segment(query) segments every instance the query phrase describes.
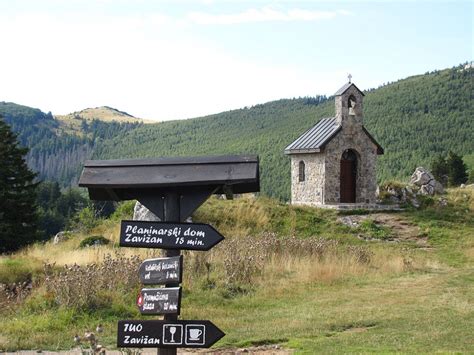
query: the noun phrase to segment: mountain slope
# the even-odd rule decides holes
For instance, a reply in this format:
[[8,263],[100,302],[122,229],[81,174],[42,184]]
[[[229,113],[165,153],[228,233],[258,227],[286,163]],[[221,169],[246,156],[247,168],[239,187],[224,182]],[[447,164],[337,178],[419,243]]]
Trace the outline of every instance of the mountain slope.
[[[99,159],[250,153],[259,154],[261,162],[262,193],[288,200],[290,181],[289,159],[283,155],[283,149],[297,137],[320,119],[334,115],[334,99],[320,96],[312,98],[285,99],[255,106],[187,120],[166,122],[144,125],[140,122],[104,122],[94,118],[98,111],[80,110],[84,116],[72,114],[67,119],[59,120],[36,109],[10,103],[0,103],[0,113],[18,134],[22,145],[29,147],[28,164],[40,173],[41,178],[59,181],[65,186],[76,182],[84,160],[91,157]],[[369,131],[385,149],[385,155],[380,157],[378,169],[379,181],[395,178],[406,179],[417,165],[428,166],[435,155],[451,150],[461,155],[474,154],[473,69],[458,67],[411,77],[366,92],[364,103],[364,123]],[[105,111],[118,115],[131,116],[118,110],[105,107]]]
[[127,113],[111,107],[105,106],[101,106],[94,108],[89,108],[76,112],[71,113],[66,115],[57,115],[54,117],[60,121],[81,120],[91,121],[94,120],[98,120],[106,122],[116,121],[117,122],[141,122],[142,119],[133,116]]
[[[98,145],[93,156],[102,159],[214,154],[256,153],[261,157],[262,191],[266,194],[288,200],[290,179],[289,159],[283,155],[283,149],[297,137],[321,118],[334,115],[334,100],[318,97],[276,101],[252,107],[189,120],[166,122],[141,127]],[[428,166],[436,153],[444,153],[451,150],[463,155],[474,152],[474,112],[472,96],[473,86],[473,70],[463,70],[459,67],[411,77],[367,92],[364,101],[364,125],[385,149],[385,155],[380,158],[378,172],[379,181],[394,178],[406,179],[418,164]]]
[[103,139],[110,139],[116,135],[130,129],[138,127],[141,123],[137,122],[132,123],[128,122],[120,123],[115,121],[111,122],[104,122],[96,119],[88,120],[79,117],[69,120],[56,120],[50,112],[46,114],[37,109],[8,102],[0,102],[0,115],[18,136],[20,144],[30,149],[26,159],[30,168],[39,173],[39,179],[59,181],[63,186],[75,185],[85,160],[90,158],[96,144]]

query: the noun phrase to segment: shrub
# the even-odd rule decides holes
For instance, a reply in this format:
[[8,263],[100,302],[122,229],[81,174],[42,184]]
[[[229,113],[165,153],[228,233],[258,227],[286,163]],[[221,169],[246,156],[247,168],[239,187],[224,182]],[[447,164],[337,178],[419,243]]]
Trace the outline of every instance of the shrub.
[[458,186],[468,180],[468,174],[467,167],[462,158],[462,157],[450,151],[446,157],[440,156],[436,157],[431,165],[431,169],[434,177],[445,186]]
[[71,228],[77,230],[87,233],[91,231],[95,227],[99,224],[99,220],[96,215],[94,209],[92,205],[91,205],[84,208],[80,211],[73,217],[69,227],[73,227]]
[[244,238],[236,238],[229,240],[225,248],[224,257],[225,278],[226,284],[232,285],[242,283],[251,283],[253,276],[262,270],[266,250],[259,243],[253,243],[247,236],[248,243],[240,241]]
[[119,221],[124,219],[128,220],[132,219],[134,211],[134,208],[136,201],[134,200],[130,201],[128,201],[120,202],[117,207],[113,214],[109,218],[114,221]]
[[109,244],[110,241],[104,237],[102,236],[89,236],[81,241],[79,245],[80,248],[88,247],[92,246],[103,245]]
[[369,264],[372,260],[374,253],[368,248],[364,246],[348,246],[347,251],[355,258],[358,263],[363,264]]
[[139,256],[125,257],[116,251],[114,259],[110,254],[106,256],[101,264],[91,264],[83,266],[75,265],[65,265],[63,269],[58,273],[54,271],[54,265],[49,264],[45,265],[45,284],[47,292],[52,295],[56,303],[61,306],[71,307],[79,309],[94,310],[101,308],[105,308],[112,307],[112,295],[118,291],[122,293],[127,294],[137,289],[139,285],[137,270],[141,262]]
[[303,239],[294,236],[290,237],[280,238],[274,233],[264,233],[259,236],[251,236],[229,239],[225,241],[224,258],[225,284],[235,285],[252,283],[253,278],[263,270],[266,261],[273,256],[278,255],[284,257],[311,257],[320,260],[329,254],[335,253],[339,244],[337,240],[331,240],[320,238],[307,238]]

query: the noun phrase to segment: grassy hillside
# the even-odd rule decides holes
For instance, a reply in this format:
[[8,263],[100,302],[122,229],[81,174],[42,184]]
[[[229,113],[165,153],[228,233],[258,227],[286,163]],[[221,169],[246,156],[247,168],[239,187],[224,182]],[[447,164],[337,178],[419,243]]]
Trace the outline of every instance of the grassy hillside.
[[[454,189],[442,198],[425,198],[421,209],[402,212],[347,215],[328,210],[290,206],[268,198],[242,198],[231,201],[211,199],[197,211],[193,220],[212,223],[227,238],[210,252],[184,252],[182,319],[210,319],[228,334],[216,345],[222,349],[264,344],[280,344],[302,354],[329,353],[467,353],[472,350],[472,330],[474,326],[474,189]],[[73,232],[70,239],[57,245],[50,243],[35,245],[13,255],[0,257],[0,283],[10,283],[0,288],[0,315],[3,321],[0,330],[0,350],[39,349],[69,349],[74,346],[73,337],[103,324],[105,332],[99,335],[100,343],[110,349],[115,347],[117,321],[121,319],[140,318],[135,302],[140,287],[137,270],[141,260],[159,255],[158,249],[117,248],[120,219],[130,218],[133,204],[127,201],[110,219],[88,223],[91,229]],[[102,235],[112,242],[108,245],[80,249],[80,242],[90,235]],[[359,226],[350,227],[340,222],[349,218]]]
[[287,196],[289,173],[287,160],[282,151],[288,142],[314,122],[315,112],[320,112],[327,116],[331,114],[332,106],[328,104],[321,97],[321,107],[311,99],[282,100],[247,108],[222,113],[201,118],[152,124],[130,132],[113,140],[102,142],[94,153],[94,158],[148,157],[187,155],[225,154],[254,153],[259,154],[261,161],[261,181],[264,193],[275,196]]
[[75,130],[80,131],[82,126],[82,121],[90,121],[97,120],[105,122],[112,122],[112,121],[125,123],[142,122],[144,121],[139,118],[133,116],[125,112],[106,106],[102,106],[100,107],[92,108],[88,108],[80,111],[71,113],[67,115],[56,115],[55,118],[64,126],[71,126],[75,128]]
[[[262,172],[261,176],[263,193],[283,199],[289,199],[289,159],[283,155],[283,149],[302,133],[322,118],[334,115],[334,100],[320,97],[276,101],[256,106],[183,121],[175,121],[145,126],[116,137],[99,145],[94,153],[94,158],[124,158],[216,154],[254,153],[260,155]],[[463,156],[474,152],[474,110],[472,97],[473,87],[473,69],[461,71],[460,67],[420,75],[401,80],[367,92],[364,103],[364,121],[367,128],[385,149],[385,154],[380,160],[378,175],[379,179],[407,178],[418,165],[429,166],[434,155],[451,150]]]

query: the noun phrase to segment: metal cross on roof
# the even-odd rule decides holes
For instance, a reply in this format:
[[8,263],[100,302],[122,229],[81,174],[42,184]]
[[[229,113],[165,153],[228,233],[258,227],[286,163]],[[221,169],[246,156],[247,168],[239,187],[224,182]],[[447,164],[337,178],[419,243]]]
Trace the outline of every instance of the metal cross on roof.
[[348,75],[349,83],[351,83],[352,75],[349,73]]

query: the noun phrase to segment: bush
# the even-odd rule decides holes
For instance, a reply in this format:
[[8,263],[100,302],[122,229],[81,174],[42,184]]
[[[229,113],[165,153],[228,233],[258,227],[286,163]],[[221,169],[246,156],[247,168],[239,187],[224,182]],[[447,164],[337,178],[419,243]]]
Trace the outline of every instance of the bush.
[[454,187],[466,182],[468,180],[468,176],[467,167],[462,158],[462,157],[450,151],[446,157],[440,156],[436,157],[434,161],[432,162],[431,169],[434,177],[445,186],[449,186]]
[[91,236],[82,240],[79,245],[80,248],[88,247],[92,246],[103,245],[109,244],[110,242],[109,240],[102,236]]
[[128,201],[120,202],[117,207],[113,214],[110,216],[110,220],[118,221],[123,220],[129,220],[133,218],[134,208],[136,202],[137,201],[133,200],[132,201]]
[[114,258],[110,255],[106,256],[101,264],[91,264],[83,266],[75,265],[67,265],[58,273],[54,271],[54,265],[49,264],[45,265],[45,284],[47,293],[51,294],[56,304],[61,306],[70,307],[78,309],[89,310],[107,309],[113,306],[112,300],[117,291],[121,294],[127,294],[131,292],[135,292],[139,286],[139,282],[137,270],[141,262],[140,257],[134,256],[128,258],[117,252]]
[[87,206],[80,211],[75,214],[70,222],[69,228],[71,229],[80,231],[86,233],[90,232],[93,228],[97,226],[100,220],[96,216],[94,210],[92,206]]
[[224,253],[224,276],[225,284],[235,286],[252,284],[253,278],[261,273],[265,265],[265,261],[275,255],[280,255],[284,257],[310,257],[320,260],[330,254],[335,253],[339,244],[337,240],[329,240],[321,238],[298,238],[294,236],[282,238],[273,233],[264,233],[259,236],[250,236],[226,239]]

